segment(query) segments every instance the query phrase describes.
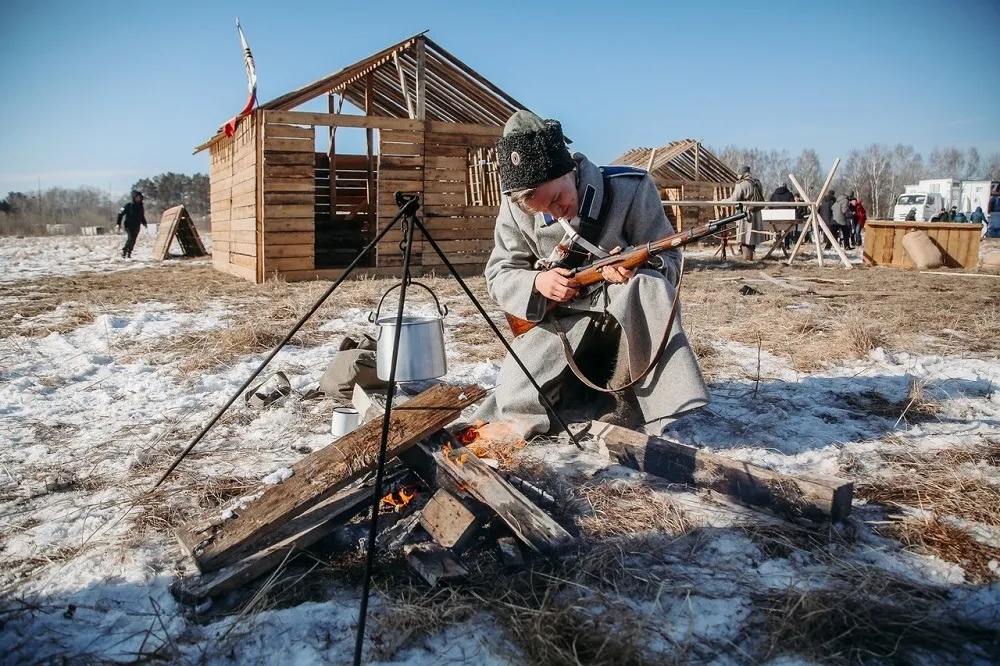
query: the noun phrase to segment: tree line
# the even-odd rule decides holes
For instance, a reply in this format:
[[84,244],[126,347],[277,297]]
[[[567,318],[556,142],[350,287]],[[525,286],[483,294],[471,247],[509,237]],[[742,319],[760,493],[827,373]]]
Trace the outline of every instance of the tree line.
[[[45,233],[47,224],[66,224],[72,232],[78,232],[81,227],[92,226],[113,227],[119,210],[130,198],[129,192],[115,198],[108,192],[88,185],[76,188],[54,187],[39,191],[29,192],[10,191],[0,202],[0,235],[36,235]],[[169,172],[136,181],[130,189],[143,192],[147,221],[156,223],[163,211],[172,206],[183,204],[196,221],[209,215],[210,209],[210,193],[209,176],[199,173],[191,175]]]
[[[872,144],[863,148],[850,150],[842,161],[831,187],[837,192],[854,193],[863,201],[872,219],[886,219],[891,216],[894,203],[907,184],[915,184],[921,179],[938,178],[959,180],[1000,180],[1000,152],[984,158],[974,146],[965,150],[955,148],[933,149],[925,160],[912,146]],[[831,166],[822,166],[815,150],[806,148],[795,159],[785,150],[764,150],[729,145],[718,151],[709,149],[734,171],[749,165],[754,176],[761,180],[767,198],[780,184],[785,184],[795,193],[794,186],[789,182],[788,174],[792,173],[810,196],[816,196]]]

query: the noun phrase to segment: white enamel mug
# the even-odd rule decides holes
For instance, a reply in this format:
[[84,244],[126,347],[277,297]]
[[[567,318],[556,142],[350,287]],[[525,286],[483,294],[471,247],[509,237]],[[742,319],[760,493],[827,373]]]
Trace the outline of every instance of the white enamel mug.
[[335,437],[339,438],[347,434],[357,428],[360,423],[361,418],[358,410],[352,407],[336,407],[333,412],[331,424],[331,434]]

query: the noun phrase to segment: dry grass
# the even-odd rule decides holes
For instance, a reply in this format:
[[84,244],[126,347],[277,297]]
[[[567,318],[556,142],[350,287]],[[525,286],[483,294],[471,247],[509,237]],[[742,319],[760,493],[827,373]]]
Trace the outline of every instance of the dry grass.
[[855,497],[869,502],[895,507],[914,507],[929,511],[938,516],[953,516],[1000,528],[1000,486],[987,480],[972,475],[962,467],[995,466],[1000,456],[1000,443],[992,442],[982,446],[949,450],[933,453],[924,453],[902,450],[885,450],[878,453],[885,466],[878,478],[859,479],[855,486]]
[[[450,626],[460,625],[485,612],[490,612],[520,650],[527,664],[548,665],[674,663],[660,654],[650,654],[651,643],[670,640],[655,619],[637,612],[623,594],[652,599],[664,583],[663,577],[652,572],[649,563],[659,561],[656,555],[665,546],[661,540],[611,540],[581,546],[578,552],[568,553],[557,561],[534,561],[529,569],[506,576],[497,560],[482,552],[469,564],[471,577],[460,586],[426,590],[405,586],[392,588],[373,625],[371,635],[379,659],[389,659],[409,643],[423,636],[433,635]],[[674,646],[683,655],[686,646]]]
[[946,589],[918,585],[877,570],[852,570],[841,571],[822,589],[790,589],[776,593],[756,596],[755,604],[759,613],[757,621],[769,639],[761,648],[761,659],[766,660],[780,655],[795,654],[823,663],[848,664],[873,663],[970,663],[971,653],[988,663],[1000,656],[1000,643],[995,632],[983,626],[955,619],[948,611],[949,598]]
[[943,560],[961,565],[969,580],[976,583],[984,583],[993,580],[994,574],[989,568],[990,561],[1000,561],[1000,548],[992,547],[975,540],[967,530],[961,527],[947,523],[939,519],[921,519],[908,517],[877,529],[881,535],[899,540],[906,547],[922,554],[936,556]]
[[697,526],[685,513],[666,498],[649,486],[630,483],[591,483],[580,486],[578,503],[583,515],[577,522],[584,535],[597,539],[627,536],[653,531],[676,536],[690,532]]
[[[705,351],[698,339],[731,340],[755,347],[759,338],[765,351],[791,360],[799,371],[814,371],[829,363],[865,356],[877,345],[919,353],[995,353],[1000,347],[995,331],[1000,327],[1000,307],[987,289],[974,277],[926,275],[888,269],[859,267],[849,272],[833,269],[819,269],[812,264],[798,263],[793,267],[767,264],[766,273],[785,278],[796,278],[795,284],[808,287],[814,294],[786,289],[762,281],[751,284],[761,295],[747,298],[738,294],[741,279],[760,280],[759,265],[731,265],[725,270],[710,262],[691,261],[685,280],[683,302],[684,325],[696,350]],[[809,282],[810,278],[823,280],[842,278],[851,282],[843,286]],[[707,374],[711,376],[718,360],[699,354],[699,360],[707,359]]]

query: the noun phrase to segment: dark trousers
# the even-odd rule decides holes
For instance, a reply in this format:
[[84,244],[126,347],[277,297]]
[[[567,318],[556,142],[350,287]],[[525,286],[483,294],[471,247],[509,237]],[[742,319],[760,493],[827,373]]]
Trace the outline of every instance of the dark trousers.
[[127,236],[126,241],[122,249],[123,255],[130,256],[133,250],[139,231],[139,227],[130,227],[126,226],[125,229]]

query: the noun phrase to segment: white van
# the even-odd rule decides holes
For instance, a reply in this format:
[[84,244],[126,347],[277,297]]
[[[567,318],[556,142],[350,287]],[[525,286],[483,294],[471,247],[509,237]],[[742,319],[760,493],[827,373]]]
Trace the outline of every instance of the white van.
[[911,191],[898,196],[893,211],[893,221],[904,221],[911,210],[915,208],[915,221],[929,221],[940,213],[946,204],[940,192],[915,192]]

